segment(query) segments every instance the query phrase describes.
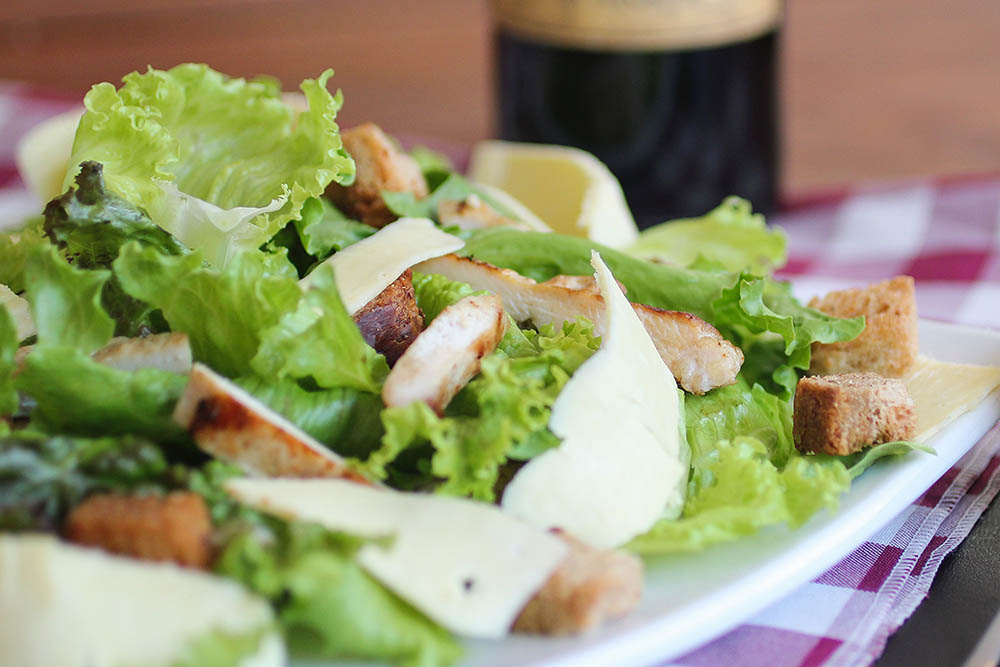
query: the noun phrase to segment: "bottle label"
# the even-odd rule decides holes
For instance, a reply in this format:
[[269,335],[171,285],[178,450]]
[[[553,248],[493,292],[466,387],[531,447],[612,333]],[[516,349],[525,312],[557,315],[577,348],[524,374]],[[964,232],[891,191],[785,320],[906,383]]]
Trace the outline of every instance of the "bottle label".
[[494,16],[504,30],[527,39],[576,48],[608,50],[675,50],[712,47],[751,39],[776,29],[782,18],[782,0],[491,0]]

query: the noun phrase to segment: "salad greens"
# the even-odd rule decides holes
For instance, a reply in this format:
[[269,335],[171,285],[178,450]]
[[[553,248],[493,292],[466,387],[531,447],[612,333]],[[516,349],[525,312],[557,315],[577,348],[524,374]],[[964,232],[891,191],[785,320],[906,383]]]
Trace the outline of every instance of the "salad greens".
[[[396,487],[495,501],[518,465],[560,444],[547,425],[553,404],[571,375],[601,346],[589,321],[567,322],[559,329],[511,321],[499,346],[439,416],[422,402],[385,409],[380,394],[389,367],[384,357],[367,344],[342,302],[326,258],[376,232],[340,212],[321,195],[330,183],[351,184],[356,166],[343,147],[336,121],[342,96],[326,91],[331,71],[301,85],[309,108],[298,113],[283,102],[276,83],[227,78],[201,64],[126,75],[122,88],[100,83],[87,94],[66,180],[67,191],[19,231],[0,237],[0,280],[28,300],[38,333],[34,348],[20,350],[11,313],[0,307],[0,486],[0,530],[57,530],[66,512],[92,492],[194,490],[206,500],[215,523],[228,527],[217,573],[236,579],[273,602],[291,648],[306,656],[390,660],[403,664],[443,664],[460,654],[450,635],[369,577],[352,557],[362,541],[304,524],[264,518],[230,500],[221,485],[240,470],[205,457],[170,417],[187,377],[159,369],[121,370],[98,363],[90,355],[114,336],[170,331],[187,333],[195,360],[222,374],[370,476]],[[783,522],[795,527],[823,508],[833,509],[852,478],[881,457],[911,450],[913,443],[889,443],[850,457],[802,456],[792,444],[790,397],[800,373],[808,368],[812,343],[850,340],[862,330],[864,321],[835,319],[801,304],[769,272],[785,262],[785,239],[743,200],[733,197],[701,218],[670,222],[645,232],[633,247],[621,252],[578,238],[497,227],[461,233],[468,243],[460,253],[543,281],[560,274],[592,276],[591,249],[598,249],[632,301],[701,316],[742,349],[747,359],[735,384],[683,400],[684,435],[692,454],[687,499],[680,519],[660,521],[628,546],[643,555],[700,549]],[[384,201],[396,215],[436,217],[438,202],[477,195],[503,215],[512,216],[430,151],[414,151],[432,192],[427,198],[384,191]],[[475,289],[442,276],[413,274],[414,294],[426,324]],[[305,291],[298,281],[308,272],[311,286]],[[209,641],[204,654],[226,649]]]

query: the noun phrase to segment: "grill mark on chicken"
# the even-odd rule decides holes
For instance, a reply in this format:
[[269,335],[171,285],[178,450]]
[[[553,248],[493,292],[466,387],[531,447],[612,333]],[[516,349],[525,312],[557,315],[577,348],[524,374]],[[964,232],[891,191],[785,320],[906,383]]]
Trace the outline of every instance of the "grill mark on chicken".
[[416,303],[414,289],[412,283],[412,270],[407,269],[403,274],[353,316],[366,342],[385,357],[389,365],[393,366],[423,329],[424,315]]
[[[602,336],[605,319],[603,298],[579,277],[559,276],[547,282],[539,283],[515,272],[472,259],[451,254],[425,261],[413,268],[419,272],[443,275],[450,279],[465,282],[477,289],[484,289],[500,295],[507,311],[517,322],[530,321],[539,326],[551,323],[557,327],[566,321],[584,317],[593,322],[595,334]],[[716,328],[690,313],[665,310],[632,302],[633,308],[650,335],[660,355],[682,388],[698,395],[717,387],[733,384],[743,362],[743,351],[722,337]]]

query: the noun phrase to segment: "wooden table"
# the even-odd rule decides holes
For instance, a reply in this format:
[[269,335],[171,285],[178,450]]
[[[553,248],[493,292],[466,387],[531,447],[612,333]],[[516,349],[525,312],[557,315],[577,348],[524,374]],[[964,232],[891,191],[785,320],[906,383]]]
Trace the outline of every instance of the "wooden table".
[[[358,1],[279,0],[111,0],[31,2],[16,0],[0,8],[0,76],[81,93],[94,81],[119,79],[125,72],[151,64],[164,68],[185,60],[203,61],[234,75],[273,74],[291,86],[331,65],[338,71],[333,81],[345,91],[344,125],[372,119],[391,131],[431,136],[464,144],[492,134],[492,103],[490,18],[484,0]],[[784,190],[790,192],[874,180],[1000,170],[1000,3],[995,0],[834,0],[794,0],[789,3],[783,54]]]

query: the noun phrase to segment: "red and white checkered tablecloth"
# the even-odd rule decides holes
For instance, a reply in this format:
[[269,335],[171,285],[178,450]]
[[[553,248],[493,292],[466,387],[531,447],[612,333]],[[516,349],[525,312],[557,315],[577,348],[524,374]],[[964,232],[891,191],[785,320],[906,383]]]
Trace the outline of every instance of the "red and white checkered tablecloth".
[[[960,543],[1000,489],[1000,423],[923,496],[833,568],[727,634],[673,662],[688,667],[712,667],[735,664],[774,667],[868,664],[879,656],[890,634],[899,627],[926,595],[944,556]],[[805,296],[844,286],[863,284],[903,273],[916,278],[919,313],[924,317],[1000,329],[1000,175],[993,177],[932,181],[866,187],[793,202],[776,221],[788,232],[790,260],[780,277],[794,280],[798,294]],[[19,84],[0,84],[0,229],[40,210],[41,204],[25,191],[14,166],[14,148],[19,137],[33,125],[73,105],[64,97],[47,95]]]

